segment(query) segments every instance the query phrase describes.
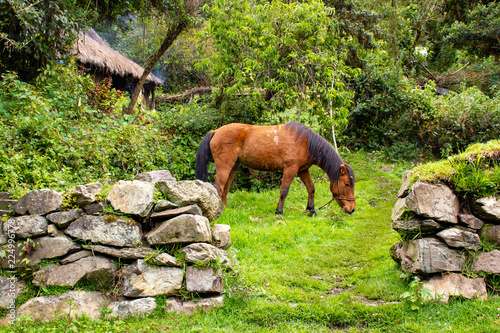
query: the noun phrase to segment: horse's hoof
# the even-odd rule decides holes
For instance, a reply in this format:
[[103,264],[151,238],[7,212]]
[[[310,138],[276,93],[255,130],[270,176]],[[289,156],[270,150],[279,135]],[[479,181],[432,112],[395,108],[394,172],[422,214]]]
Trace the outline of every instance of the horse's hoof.
[[313,212],[309,212],[309,216],[312,217],[316,217],[317,216],[316,212],[312,211]]
[[283,211],[279,212],[281,211],[276,211],[275,214],[276,215],[282,216],[283,215]]

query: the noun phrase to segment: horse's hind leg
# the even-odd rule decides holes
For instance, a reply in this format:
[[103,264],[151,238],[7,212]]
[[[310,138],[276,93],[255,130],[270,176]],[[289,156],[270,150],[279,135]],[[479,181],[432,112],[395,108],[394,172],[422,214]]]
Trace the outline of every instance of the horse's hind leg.
[[240,163],[238,162],[236,162],[229,173],[228,177],[223,190],[222,193],[223,202],[225,201],[224,205],[225,204],[227,204],[227,197],[229,190],[231,184],[238,169]]
[[222,201],[224,205],[227,205],[227,196],[229,188],[239,164],[237,161],[229,163],[223,163],[220,161],[216,160],[216,177],[214,185],[217,190],[218,194]]
[[306,210],[309,211],[309,215],[311,216],[315,216],[316,214],[314,206],[314,195],[315,189],[310,174],[309,169],[299,172],[299,176],[302,181],[306,187],[308,194],[308,200]]
[[284,203],[289,191],[289,188],[292,182],[294,177],[297,175],[298,167],[294,167],[290,168],[285,168],[284,170],[281,188],[280,192],[280,196],[277,208],[275,214],[279,215],[283,214],[283,211]]

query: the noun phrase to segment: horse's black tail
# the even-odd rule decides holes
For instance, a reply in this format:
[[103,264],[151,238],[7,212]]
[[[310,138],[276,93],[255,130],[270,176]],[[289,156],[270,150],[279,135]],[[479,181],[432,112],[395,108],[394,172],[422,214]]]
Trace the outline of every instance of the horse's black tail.
[[199,179],[203,181],[207,181],[208,175],[208,165],[212,158],[212,154],[210,148],[210,142],[215,132],[209,132],[202,140],[199,145],[196,155],[196,171],[195,173],[196,179]]

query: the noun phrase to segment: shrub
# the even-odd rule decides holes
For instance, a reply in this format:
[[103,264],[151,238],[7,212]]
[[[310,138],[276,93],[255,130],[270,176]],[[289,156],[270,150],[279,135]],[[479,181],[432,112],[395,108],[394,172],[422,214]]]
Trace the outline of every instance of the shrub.
[[422,90],[418,89],[413,83],[406,79],[401,79],[395,74],[362,74],[353,83],[353,87],[356,93],[355,98],[355,106],[350,115],[349,124],[344,134],[348,137],[347,142],[352,146],[369,150],[384,150],[391,157],[406,159],[413,159],[418,155],[422,155],[426,144],[421,136],[426,123],[433,122],[435,115],[431,105],[431,100],[434,93],[432,86],[427,86]]
[[435,123],[429,124],[423,133],[422,137],[429,145],[434,155],[437,156],[443,151],[449,151],[455,153],[462,151],[471,144],[477,142],[485,142],[500,137],[500,94],[497,94],[491,98],[487,96],[476,87],[471,87],[462,90],[460,94],[451,93],[449,95],[437,97],[432,100],[433,107],[436,111],[437,115]]
[[[15,73],[5,73],[0,82],[0,159],[0,191],[10,192],[16,197],[31,189],[40,188],[66,189],[71,184],[82,184],[98,179],[102,182],[108,182],[130,178],[140,172],[170,167],[170,154],[163,146],[164,136],[153,122],[135,123],[135,118],[130,116],[120,117],[93,109],[88,104],[88,92],[94,90],[95,86],[89,76],[80,76],[74,65],[67,66],[50,65],[40,74],[35,82],[27,83],[19,81]],[[119,95],[115,90],[109,90],[109,95]],[[110,102],[106,98],[101,100],[106,105]]]
[[475,87],[463,88],[459,94],[454,93],[444,96],[437,96],[432,82],[421,89],[407,79],[400,79],[394,75],[372,75],[366,74],[359,77],[354,83],[356,94],[356,106],[351,112],[348,129],[343,133],[349,138],[348,143],[353,146],[370,150],[382,150],[392,159],[413,159],[431,154],[435,157],[447,156],[461,151],[472,143],[488,141],[500,137],[500,94],[496,93],[491,99]]

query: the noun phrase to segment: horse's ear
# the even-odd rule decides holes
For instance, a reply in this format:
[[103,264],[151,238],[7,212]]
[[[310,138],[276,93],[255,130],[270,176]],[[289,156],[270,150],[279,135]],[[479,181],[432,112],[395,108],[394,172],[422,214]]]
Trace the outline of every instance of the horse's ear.
[[341,175],[344,175],[348,173],[347,169],[345,165],[346,164],[342,164],[340,167],[341,173]]

